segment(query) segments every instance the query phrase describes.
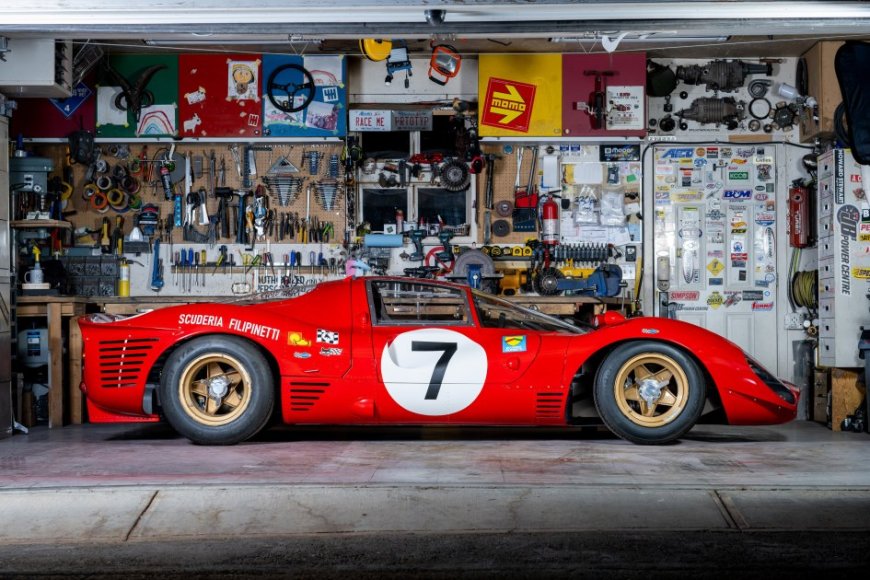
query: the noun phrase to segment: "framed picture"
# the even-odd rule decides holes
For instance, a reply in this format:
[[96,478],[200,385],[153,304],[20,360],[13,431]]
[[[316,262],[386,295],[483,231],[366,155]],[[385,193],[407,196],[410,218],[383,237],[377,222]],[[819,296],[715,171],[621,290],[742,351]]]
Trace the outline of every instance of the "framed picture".
[[397,224],[393,223],[385,223],[383,227],[384,234],[396,234],[397,232]]

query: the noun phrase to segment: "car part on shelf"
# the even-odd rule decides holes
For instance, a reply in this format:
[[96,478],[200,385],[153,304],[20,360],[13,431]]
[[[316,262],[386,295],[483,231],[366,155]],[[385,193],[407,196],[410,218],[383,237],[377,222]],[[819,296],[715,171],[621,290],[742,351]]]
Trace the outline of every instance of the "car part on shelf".
[[755,79],[749,83],[747,90],[750,95],[755,99],[765,97],[769,89],[773,83],[773,81],[766,79]]
[[800,107],[794,103],[778,102],[772,113],[773,124],[781,130],[786,131],[791,129],[793,125],[797,122],[800,110]]
[[676,77],[685,83],[692,85],[706,85],[707,91],[715,91],[732,92],[743,86],[746,77],[750,75],[761,74],[768,76],[772,76],[772,63],[756,64],[738,60],[715,60],[702,65],[696,65],[678,66],[676,70]]
[[655,97],[665,97],[670,95],[676,87],[678,82],[673,70],[668,66],[657,63],[651,60],[647,60],[646,67],[646,91],[648,96]]
[[661,119],[658,124],[660,129],[664,132],[672,132],[676,127],[676,121],[671,115],[667,115]]
[[757,120],[765,119],[769,117],[773,108],[773,106],[768,99],[761,97],[755,97],[749,104],[747,109],[751,117]]
[[680,118],[695,121],[701,124],[726,124],[732,131],[745,116],[745,102],[737,101],[731,97],[701,97],[693,101],[690,108],[679,111],[675,114]]

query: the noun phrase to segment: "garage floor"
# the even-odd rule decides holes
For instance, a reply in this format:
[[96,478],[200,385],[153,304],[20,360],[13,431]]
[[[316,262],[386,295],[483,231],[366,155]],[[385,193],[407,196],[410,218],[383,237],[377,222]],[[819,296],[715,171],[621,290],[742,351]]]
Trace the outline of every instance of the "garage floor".
[[776,427],[699,427],[674,446],[638,447],[596,431],[466,429],[274,428],[249,443],[231,447],[196,447],[161,425],[81,426],[52,430],[41,428],[0,442],[0,577],[31,577],[35,574],[74,577],[217,576],[490,578],[607,576],[624,577],[718,577],[739,572],[744,577],[803,577],[810,572],[838,576],[865,575],[870,563],[870,434],[834,433],[815,423],[798,422]]

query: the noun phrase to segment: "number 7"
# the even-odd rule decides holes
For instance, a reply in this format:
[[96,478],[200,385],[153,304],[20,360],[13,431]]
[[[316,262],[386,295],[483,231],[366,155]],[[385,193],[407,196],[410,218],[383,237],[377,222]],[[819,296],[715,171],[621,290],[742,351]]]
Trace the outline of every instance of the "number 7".
[[437,399],[449,361],[458,349],[458,343],[421,341],[412,341],[411,345],[412,351],[421,352],[426,352],[443,351],[435,365],[425,397],[426,400],[432,400]]

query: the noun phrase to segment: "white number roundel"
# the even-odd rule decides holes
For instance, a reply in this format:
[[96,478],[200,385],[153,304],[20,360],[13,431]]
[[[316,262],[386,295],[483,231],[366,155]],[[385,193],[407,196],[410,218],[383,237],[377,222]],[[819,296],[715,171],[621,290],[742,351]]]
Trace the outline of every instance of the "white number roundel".
[[487,373],[487,356],[483,347],[461,333],[444,329],[420,329],[400,334],[384,348],[381,358],[381,371],[386,389],[394,401],[403,408],[414,413],[430,416],[441,416],[458,412],[469,406],[480,395]]

